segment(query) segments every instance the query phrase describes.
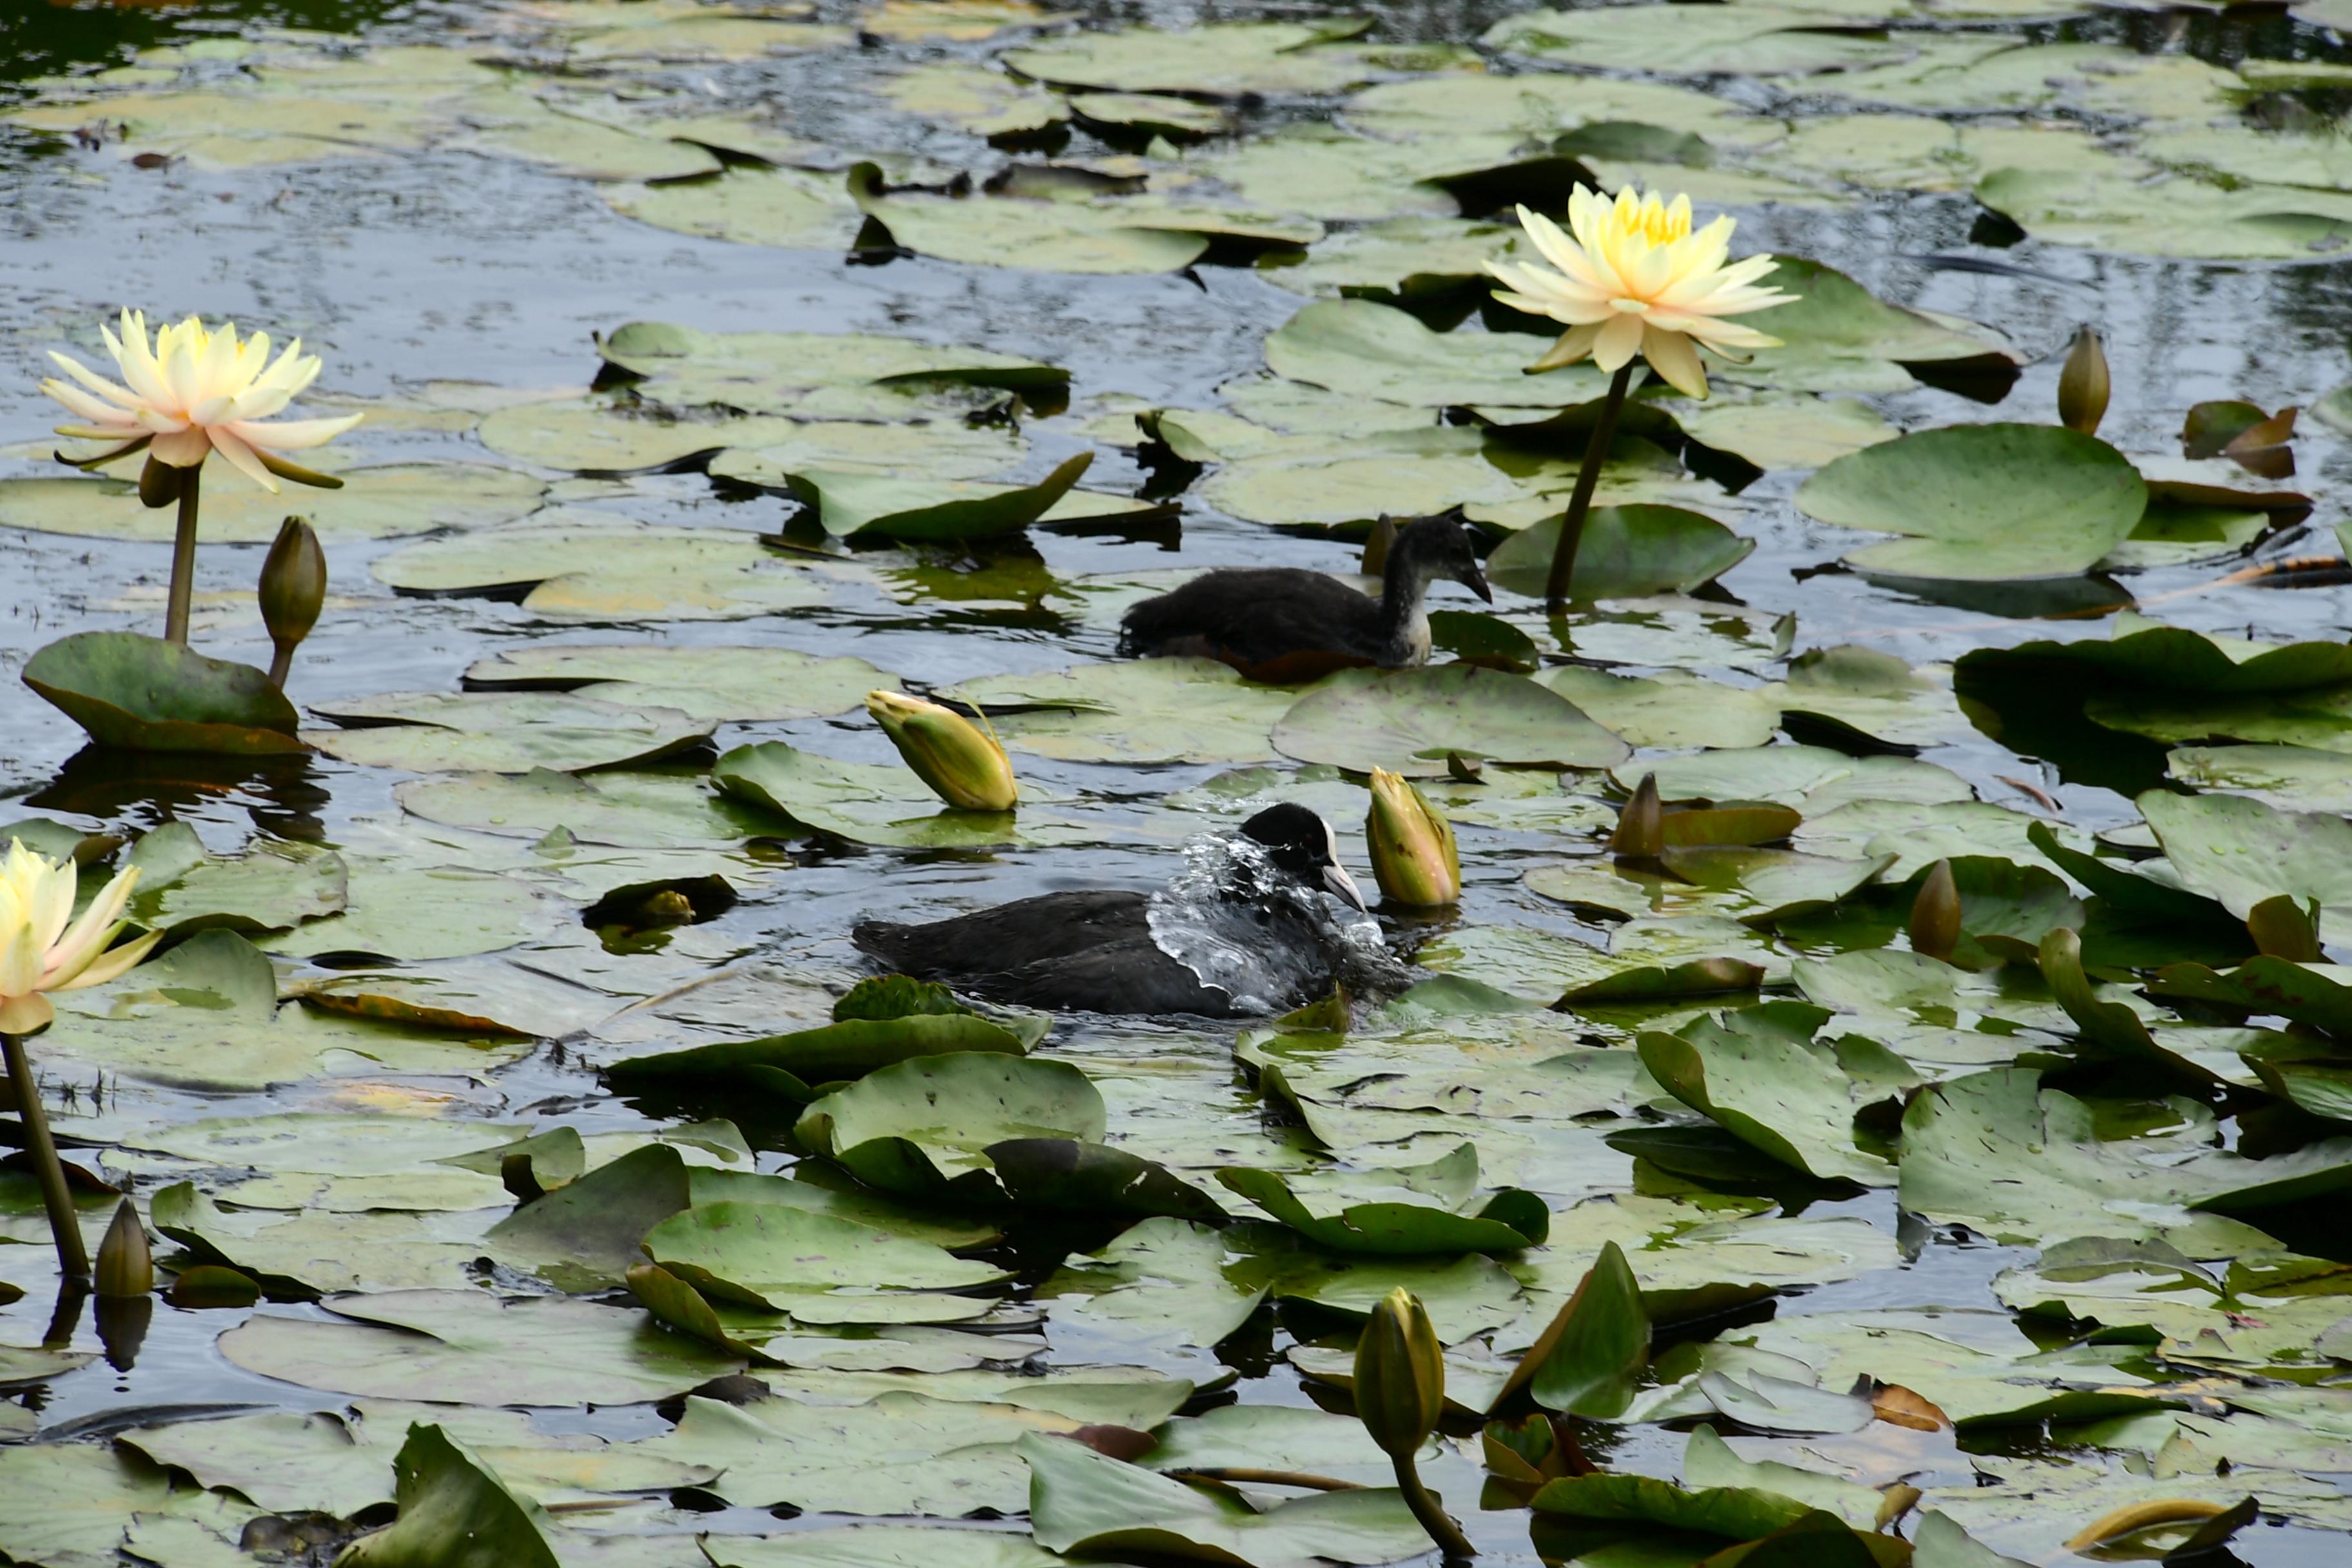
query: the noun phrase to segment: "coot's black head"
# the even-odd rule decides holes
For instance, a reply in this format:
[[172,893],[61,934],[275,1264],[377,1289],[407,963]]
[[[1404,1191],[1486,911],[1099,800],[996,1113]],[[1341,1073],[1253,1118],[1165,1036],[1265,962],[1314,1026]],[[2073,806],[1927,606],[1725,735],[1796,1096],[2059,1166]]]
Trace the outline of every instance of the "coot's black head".
[[1360,911],[1368,910],[1364,898],[1339,859],[1336,837],[1328,824],[1312,809],[1286,802],[1259,812],[1243,826],[1242,834],[1267,848],[1272,863],[1310,887],[1326,889]]
[[1456,581],[1490,604],[1493,600],[1472,531],[1456,510],[1417,519],[1404,525],[1399,531],[1387,557],[1386,573],[1391,575],[1402,570],[1416,575],[1423,584],[1445,579]]

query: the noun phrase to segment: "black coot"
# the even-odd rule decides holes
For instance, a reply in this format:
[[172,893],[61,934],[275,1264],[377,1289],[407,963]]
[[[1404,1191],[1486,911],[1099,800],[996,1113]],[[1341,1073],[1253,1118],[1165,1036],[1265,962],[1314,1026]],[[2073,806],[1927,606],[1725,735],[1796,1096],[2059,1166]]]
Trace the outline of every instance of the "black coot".
[[1398,668],[1425,663],[1432,647],[1424,598],[1432,583],[1449,578],[1492,602],[1471,531],[1456,512],[1416,519],[1401,528],[1386,556],[1382,595],[1377,601],[1325,574],[1297,568],[1219,569],[1131,607],[1122,619],[1121,653],[1136,657],[1206,657],[1228,663],[1253,679],[1284,682],[1312,679],[1337,668],[1367,665]]
[[1344,963],[1335,925],[1321,900],[1328,892],[1363,911],[1363,897],[1339,863],[1330,826],[1312,809],[1284,803],[1251,816],[1232,843],[1213,847],[1213,884],[1193,899],[1107,889],[1047,894],[921,925],[863,920],[852,936],[860,950],[902,973],[948,982],[973,994],[1008,1003],[1109,1013],[1239,1016],[1279,1010],[1324,993]]

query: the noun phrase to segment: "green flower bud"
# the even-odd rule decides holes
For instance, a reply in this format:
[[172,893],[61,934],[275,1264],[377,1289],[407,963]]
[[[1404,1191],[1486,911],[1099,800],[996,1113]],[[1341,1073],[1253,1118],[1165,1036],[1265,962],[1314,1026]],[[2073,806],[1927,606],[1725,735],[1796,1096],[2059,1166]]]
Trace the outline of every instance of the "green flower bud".
[[964,718],[945,707],[897,692],[877,690],[866,694],[867,711],[881,724],[910,769],[950,805],[963,810],[1003,812],[1015,808],[1019,793],[1009,761],[998,742]]
[[154,1289],[155,1275],[149,1242],[131,1199],[123,1198],[99,1248],[94,1279],[95,1290],[103,1298],[143,1297]]
[[319,617],[327,592],[327,569],[322,549],[311,526],[300,517],[287,517],[265,560],[259,581],[258,596],[264,621],[275,644],[289,650],[309,637]]
[[2086,326],[2079,330],[2060,375],[2056,402],[2061,424],[2084,435],[2095,435],[2108,405],[2111,387],[2109,370],[2098,334]]
[[1623,810],[1607,847],[1620,858],[1648,859],[1656,858],[1664,847],[1662,803],[1654,776],[1645,775]]
[[1908,922],[1908,935],[1912,951],[1937,959],[1949,959],[1962,934],[1962,910],[1949,860],[1941,858],[1930,868],[1915,898]]
[[1354,1366],[1353,1392],[1360,1418],[1377,1445],[1394,1458],[1411,1458],[1435,1429],[1444,1405],[1444,1374],[1441,1346],[1425,1307],[1408,1290],[1399,1286],[1375,1306],[1360,1340]]
[[1397,904],[1417,908],[1434,908],[1454,903],[1460,897],[1461,879],[1455,838],[1448,822],[1414,784],[1394,773],[1375,767],[1370,775],[1371,802],[1365,826],[1374,874],[1382,894]]

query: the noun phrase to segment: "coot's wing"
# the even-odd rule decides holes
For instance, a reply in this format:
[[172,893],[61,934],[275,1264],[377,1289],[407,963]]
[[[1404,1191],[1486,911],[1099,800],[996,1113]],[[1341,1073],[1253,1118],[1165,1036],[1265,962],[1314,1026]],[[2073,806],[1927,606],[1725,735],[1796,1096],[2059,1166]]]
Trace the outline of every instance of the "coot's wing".
[[901,972],[919,977],[950,978],[1011,970],[1027,964],[1067,958],[1132,936],[1149,938],[1148,895],[1134,891],[1095,889],[1042,895],[937,921],[913,924],[862,920],[853,929],[853,941],[862,951]]
[[1141,657],[1188,655],[1214,658],[1241,666],[1257,666],[1301,653],[1334,653],[1370,659],[1377,657],[1382,642],[1380,602],[1324,574],[1292,568],[1215,571],[1130,608],[1122,619],[1122,650]]
[[1002,1002],[1064,1011],[1076,1010],[1130,1014],[1188,1014],[1217,1017],[1230,1016],[1233,998],[1223,990],[1204,984],[1192,971],[1168,955],[1144,932],[1060,958],[1033,962],[997,973],[971,975],[960,983],[971,993]]

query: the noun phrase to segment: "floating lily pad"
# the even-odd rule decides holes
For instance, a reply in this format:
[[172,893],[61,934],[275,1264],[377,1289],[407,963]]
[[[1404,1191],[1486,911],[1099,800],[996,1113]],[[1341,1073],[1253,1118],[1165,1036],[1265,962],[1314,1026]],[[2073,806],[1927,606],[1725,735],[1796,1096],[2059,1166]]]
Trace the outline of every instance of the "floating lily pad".
[[1414,775],[1443,774],[1453,754],[1513,765],[1598,768],[1612,766],[1631,753],[1624,742],[1592,721],[1564,698],[1524,678],[1458,664],[1402,671],[1340,671],[1301,698],[1275,728],[1275,744],[1287,756],[1368,772],[1375,765]]
[[1796,501],[1810,516],[1841,526],[1910,535],[1911,540],[1865,546],[1847,557],[1857,567],[1895,575],[1983,581],[2062,576],[2086,570],[2131,532],[2146,506],[2146,487],[2129,462],[2105,444],[2059,426],[1996,425],[1952,426],[1920,432],[1839,458],[1800,487]]
[[1887,1161],[1856,1148],[1853,1134],[1854,1113],[1869,1100],[1891,1097],[1900,1084],[1855,1082],[1833,1051],[1811,1038],[1828,1014],[1799,1004],[1772,1003],[1699,1020],[1676,1034],[1645,1033],[1640,1044],[1643,1064],[1670,1092],[1738,1137],[1805,1175],[1878,1185],[1892,1185],[1897,1172]]
[[604,198],[623,215],[656,227],[734,243],[801,249],[845,250],[857,234],[860,214],[840,188],[839,178],[796,169],[734,168],[710,180],[656,184],[622,184],[607,188]]
[[987,1156],[987,1147],[1011,1139],[1068,1138],[1100,1142],[1106,1125],[1102,1096],[1084,1072],[1066,1063],[997,1053],[961,1053],[913,1058],[874,1071],[809,1106],[795,1127],[795,1137],[813,1151],[832,1157],[871,1185],[911,1197],[966,1196],[985,1199],[1000,1193]]
[[413,691],[323,706],[313,710],[346,724],[341,730],[305,731],[314,747],[346,762],[418,772],[525,773],[540,767],[569,772],[653,762],[708,741],[713,726],[673,709],[626,705],[572,695],[462,695]]
[[560,689],[588,700],[635,707],[678,710],[698,720],[739,722],[814,717],[853,710],[870,689],[898,689],[897,678],[854,656],[824,658],[773,647],[686,647],[654,644],[532,645],[503,650],[469,667],[464,678],[468,689]]
[[[1699,513],[1676,507],[1638,504],[1597,507],[1588,514],[1570,584],[1570,596],[1580,600],[1632,597],[1664,593],[1687,593],[1721,576],[1753,552],[1755,542]],[[1545,589],[1562,521],[1557,515],[1530,525],[1505,540],[1487,559],[1490,580],[1516,592],[1539,596]]]
[[762,331],[718,333],[670,323],[638,321],[621,326],[602,339],[599,347],[608,363],[644,379],[635,386],[640,396],[681,408],[714,405],[751,413],[790,413],[817,390],[883,384],[916,391],[930,385],[975,385],[1055,398],[1068,384],[1069,372],[1043,363],[985,350],[935,344],[881,335]]
[[1411,405],[1507,405],[1564,406],[1591,401],[1603,391],[1603,379],[1589,364],[1529,375],[1525,368],[1540,357],[1549,342],[1528,334],[1439,333],[1405,311],[1363,300],[1338,300],[1307,306],[1265,340],[1267,363],[1278,375],[1362,397]]
[[[202,511],[202,537],[207,543],[268,543],[275,538],[283,517],[296,505],[325,541],[376,539],[438,531],[480,529],[509,521],[538,508],[543,489],[539,480],[514,470],[477,464],[420,463],[341,469],[341,489],[306,491],[298,504],[254,487],[215,482],[206,487]],[[0,481],[0,524],[58,534],[155,543],[170,542],[175,525],[172,509],[148,510],[137,500],[134,485],[117,479],[27,479]]]
[[944,689],[940,695],[982,710],[1004,745],[1015,751],[1073,761],[1248,763],[1267,760],[1275,754],[1270,734],[1297,700],[1292,691],[1247,681],[1230,667],[1212,659],[1185,658],[1083,665],[1030,675],[980,678]]
[[1023,76],[1064,86],[1137,92],[1145,91],[1233,96],[1249,93],[1316,93],[1340,90],[1364,79],[1364,62],[1355,52],[1323,47],[1362,33],[1369,24],[1362,18],[1341,16],[1317,23],[1227,23],[1173,32],[1140,27],[1093,31],[1005,53],[1003,62]]
[[131,633],[89,632],[70,635],[40,649],[23,668],[24,682],[82,727],[100,743],[129,750],[262,755],[299,754],[309,749],[295,736],[300,717],[263,670],[211,658],[163,640]]
[[918,1058],[966,1052],[1023,1056],[1035,1042],[994,1021],[967,1013],[845,1019],[815,1028],[752,1040],[719,1044],[627,1058],[610,1065],[607,1074],[619,1081],[656,1079],[701,1080],[773,1086],[772,1073],[782,1071],[804,1086],[839,1082]]
[[903,479],[816,468],[803,469],[786,477],[791,490],[813,509],[827,532],[839,536],[866,534],[900,539],[931,541],[990,538],[1024,530],[1062,501],[1092,460],[1092,453],[1081,453],[1061,464],[1036,485],[993,485]]
[[458,1403],[523,1405],[625,1404],[669,1397],[717,1376],[741,1370],[743,1362],[649,1325],[641,1312],[556,1296],[507,1300],[475,1290],[407,1290],[330,1300],[326,1320],[259,1316],[221,1336],[219,1352],[236,1366],[302,1385],[347,1394]]
[[866,1300],[877,1294],[966,1289],[1001,1281],[1005,1273],[987,1264],[956,1258],[940,1248],[825,1214],[782,1205],[726,1201],[695,1206],[661,1221],[644,1236],[645,1254],[667,1271],[714,1299],[797,1314],[805,1306],[815,1321],[857,1321],[860,1308],[871,1304],[882,1313],[872,1321],[894,1321],[888,1302]]
[[910,847],[983,847],[1024,841],[1082,840],[1087,836],[1047,821],[1024,826],[1017,814],[950,810],[908,769],[845,762],[798,750],[780,741],[738,747],[723,754],[712,768],[711,780],[723,796],[775,813],[780,819],[852,842]]
[[1264,1170],[1229,1169],[1219,1172],[1218,1181],[1316,1244],[1341,1253],[1410,1254],[1513,1251],[1541,1243],[1549,1230],[1549,1212],[1535,1194],[1511,1189],[1488,1194],[1477,1191],[1477,1149],[1466,1142],[1444,1157],[1425,1165],[1344,1173],[1285,1174]]
[[408,546],[371,563],[375,578],[400,592],[434,596],[520,597],[523,610],[543,619],[588,621],[746,619],[823,602],[828,595],[822,579],[762,545],[754,534],[730,529],[657,527],[574,512],[567,522],[550,522]]
[[1032,1436],[1020,1439],[1020,1451],[1031,1468],[1028,1508],[1037,1541],[1054,1551],[1129,1554],[1138,1552],[1265,1568],[1286,1568],[1316,1558],[1356,1564],[1387,1563],[1424,1552],[1429,1540],[1394,1489],[1316,1492],[1258,1510],[1233,1493],[1194,1489],[1055,1436]]

